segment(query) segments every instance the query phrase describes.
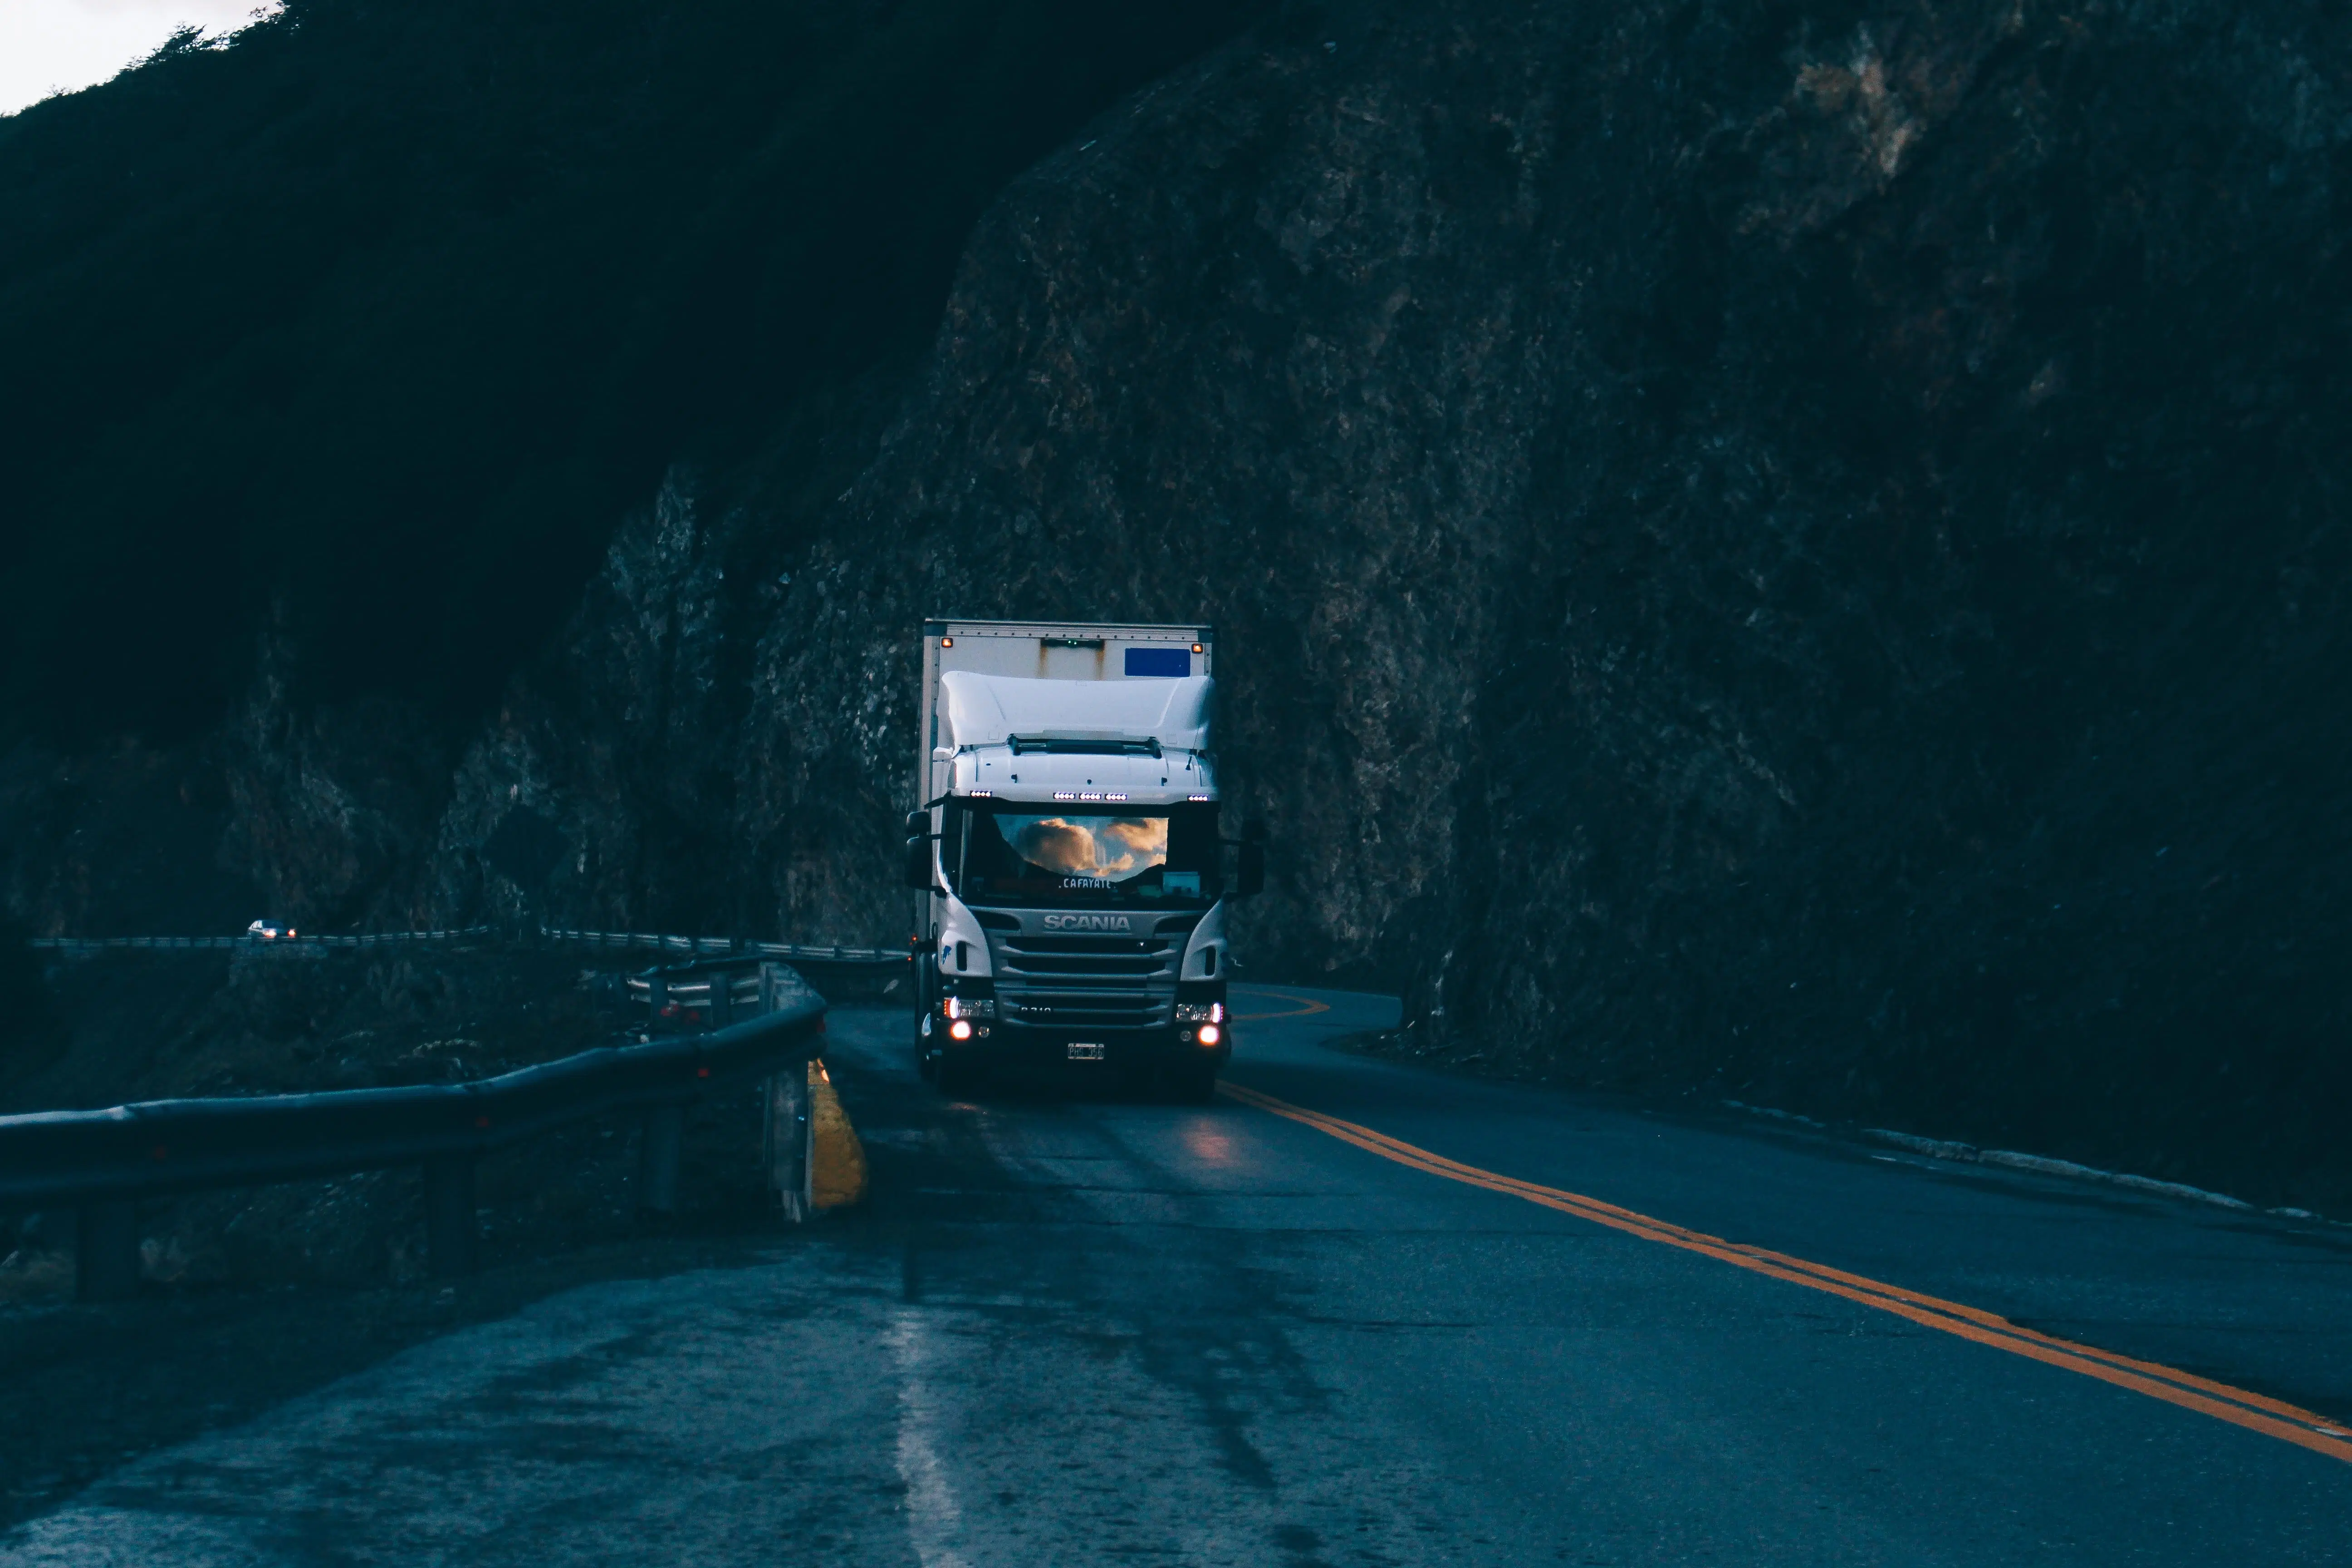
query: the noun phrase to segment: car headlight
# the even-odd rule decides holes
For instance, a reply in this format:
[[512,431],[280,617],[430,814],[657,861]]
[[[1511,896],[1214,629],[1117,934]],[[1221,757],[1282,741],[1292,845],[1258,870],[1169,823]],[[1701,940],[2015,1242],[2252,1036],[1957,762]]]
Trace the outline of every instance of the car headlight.
[[1222,1002],[1211,1003],[1180,1003],[1176,1004],[1175,1017],[1179,1023],[1223,1023],[1225,1017],[1225,1006]]

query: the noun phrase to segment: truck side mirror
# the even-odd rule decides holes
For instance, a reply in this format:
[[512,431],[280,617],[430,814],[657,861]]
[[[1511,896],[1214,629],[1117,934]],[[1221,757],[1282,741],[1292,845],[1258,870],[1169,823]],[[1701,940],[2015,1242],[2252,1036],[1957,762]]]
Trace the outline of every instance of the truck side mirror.
[[905,846],[905,879],[908,887],[929,892],[934,887],[932,841],[926,836],[908,837]]
[[920,835],[928,837],[930,831],[930,817],[928,810],[919,809],[908,813],[905,819],[904,831],[909,837]]
[[1265,846],[1261,841],[1246,839],[1238,846],[1234,893],[1236,899],[1253,898],[1264,890],[1265,867]]

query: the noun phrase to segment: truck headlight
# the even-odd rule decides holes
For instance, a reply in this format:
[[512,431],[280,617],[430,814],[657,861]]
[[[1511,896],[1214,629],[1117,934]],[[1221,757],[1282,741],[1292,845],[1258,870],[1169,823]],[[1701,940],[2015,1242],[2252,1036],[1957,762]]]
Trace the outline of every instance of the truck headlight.
[[1181,1023],[1222,1023],[1226,1016],[1224,1003],[1180,1003],[1175,1005],[1175,1020]]
[[947,997],[942,1002],[942,1016],[951,1019],[993,1019],[995,1016],[995,1004],[993,998],[980,998]]

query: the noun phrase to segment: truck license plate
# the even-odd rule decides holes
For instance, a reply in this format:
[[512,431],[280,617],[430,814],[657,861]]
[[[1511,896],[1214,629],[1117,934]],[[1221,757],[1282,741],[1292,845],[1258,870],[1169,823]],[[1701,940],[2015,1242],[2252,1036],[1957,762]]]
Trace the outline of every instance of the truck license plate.
[[1103,1044],[1072,1042],[1067,1045],[1067,1058],[1071,1060],[1103,1060],[1105,1052]]

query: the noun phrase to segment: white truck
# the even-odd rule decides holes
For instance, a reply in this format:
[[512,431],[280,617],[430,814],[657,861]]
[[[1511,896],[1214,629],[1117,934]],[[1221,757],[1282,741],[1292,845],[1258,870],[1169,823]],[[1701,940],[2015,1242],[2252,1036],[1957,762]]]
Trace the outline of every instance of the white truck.
[[915,929],[918,1067],[948,1094],[965,1095],[992,1067],[1023,1063],[1154,1084],[1181,1099],[1206,1099],[1231,1051],[1227,910],[1264,885],[1263,830],[1254,825],[1234,842],[1223,838],[1211,742],[1214,639],[1208,626],[1079,625],[940,619],[924,623],[916,807],[907,815],[907,883],[919,892]]

